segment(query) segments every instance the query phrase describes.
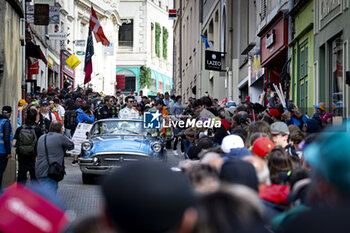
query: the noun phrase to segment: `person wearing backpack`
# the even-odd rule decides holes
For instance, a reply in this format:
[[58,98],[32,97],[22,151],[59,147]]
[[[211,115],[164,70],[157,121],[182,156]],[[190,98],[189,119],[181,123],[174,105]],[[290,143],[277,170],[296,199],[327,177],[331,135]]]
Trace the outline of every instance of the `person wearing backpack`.
[[11,157],[11,144],[13,139],[12,134],[12,128],[11,123],[9,119],[11,117],[12,109],[10,106],[4,106],[2,109],[2,114],[0,114],[0,191],[1,189],[3,174],[7,166],[8,161]]
[[18,160],[18,174],[17,181],[25,184],[27,180],[27,173],[29,170],[31,180],[36,180],[35,171],[35,162],[37,153],[36,150],[38,138],[43,134],[42,129],[37,125],[35,121],[37,117],[38,112],[34,109],[29,109],[27,112],[27,118],[24,124],[16,130],[13,142],[13,146],[16,147],[16,151]]
[[64,126],[66,130],[68,130],[67,129],[71,131],[71,134],[74,134],[75,129],[77,125],[77,118],[78,114],[76,110],[68,110],[65,112],[64,119]]

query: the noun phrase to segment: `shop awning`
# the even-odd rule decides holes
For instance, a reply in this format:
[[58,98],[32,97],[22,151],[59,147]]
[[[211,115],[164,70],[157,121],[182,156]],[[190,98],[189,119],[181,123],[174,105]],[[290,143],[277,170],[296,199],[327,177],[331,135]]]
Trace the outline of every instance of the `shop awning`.
[[47,65],[47,60],[41,50],[39,45],[36,45],[32,42],[30,41],[26,43],[26,58],[30,57],[40,59]]

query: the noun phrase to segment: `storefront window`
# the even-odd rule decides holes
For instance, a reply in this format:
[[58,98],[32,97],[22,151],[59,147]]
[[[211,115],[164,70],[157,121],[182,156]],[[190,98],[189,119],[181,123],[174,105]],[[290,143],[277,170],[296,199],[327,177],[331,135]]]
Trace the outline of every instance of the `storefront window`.
[[343,89],[344,85],[343,74],[343,40],[341,36],[338,37],[332,41],[332,57],[331,55],[332,73],[331,82],[332,88],[331,96],[332,102],[332,106],[334,110],[335,115],[342,116],[343,114]]

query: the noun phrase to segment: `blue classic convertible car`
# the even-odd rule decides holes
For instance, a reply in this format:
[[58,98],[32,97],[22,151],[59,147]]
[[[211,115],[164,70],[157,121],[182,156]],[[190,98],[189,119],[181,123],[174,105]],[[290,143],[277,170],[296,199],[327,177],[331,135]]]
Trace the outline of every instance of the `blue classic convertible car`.
[[96,175],[108,174],[114,169],[133,162],[152,159],[161,161],[165,161],[166,158],[163,152],[163,143],[156,137],[152,136],[151,132],[143,127],[143,121],[139,120],[124,120],[111,118],[113,119],[106,119],[95,122],[88,134],[88,140],[82,143],[81,150],[81,156],[79,159],[79,165],[82,172],[82,177],[83,183],[91,183]]

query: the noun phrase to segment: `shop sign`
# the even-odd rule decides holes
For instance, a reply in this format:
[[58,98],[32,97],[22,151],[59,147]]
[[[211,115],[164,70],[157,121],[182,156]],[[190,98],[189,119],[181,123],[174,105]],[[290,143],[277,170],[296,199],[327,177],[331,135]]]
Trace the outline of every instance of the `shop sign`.
[[177,18],[177,10],[175,9],[169,9],[168,14],[169,12],[169,20],[176,20]]
[[266,36],[266,48],[268,48],[272,46],[274,44],[275,40],[275,30],[273,29],[270,35],[268,33]]
[[48,60],[47,58],[48,64],[48,66],[51,68],[53,68],[55,63],[54,59],[49,55],[48,56]]
[[76,40],[75,43],[76,46],[79,47],[85,47],[85,40]]
[[281,51],[285,48],[287,48],[288,39],[287,34],[288,32],[286,26],[286,21],[282,16],[273,27],[263,35],[261,37],[261,62],[264,67],[266,62],[274,57]]
[[67,33],[50,33],[49,35],[49,39],[52,40],[66,40],[67,38]]
[[[48,23],[49,24],[60,24],[60,7],[54,6],[49,6]],[[35,21],[35,8],[36,6],[40,6],[40,4],[35,5],[27,5],[26,8],[26,15],[27,23],[32,23],[32,25]],[[45,13],[44,11],[43,13]],[[45,19],[46,21],[46,18]]]
[[208,70],[221,71],[222,62],[221,61],[221,54],[223,53],[215,51],[205,50],[205,69]]
[[255,54],[252,59],[251,72],[251,80],[250,84],[252,84],[256,81],[261,77],[263,76],[264,72],[264,70],[262,66],[261,65],[261,55],[259,54]]
[[51,6],[54,6],[55,4],[55,0],[35,0],[35,4],[47,4]]
[[67,52],[63,51],[61,51],[61,66],[62,72],[63,72],[69,76],[73,78],[75,77],[75,74],[73,69],[65,62],[63,61],[66,61],[69,57],[71,54]]
[[108,46],[103,46],[103,51],[105,56],[113,56],[114,52],[114,48],[113,43],[109,43],[111,44]]

